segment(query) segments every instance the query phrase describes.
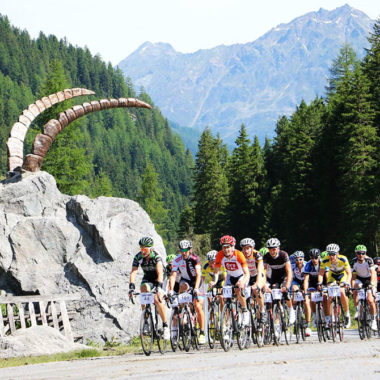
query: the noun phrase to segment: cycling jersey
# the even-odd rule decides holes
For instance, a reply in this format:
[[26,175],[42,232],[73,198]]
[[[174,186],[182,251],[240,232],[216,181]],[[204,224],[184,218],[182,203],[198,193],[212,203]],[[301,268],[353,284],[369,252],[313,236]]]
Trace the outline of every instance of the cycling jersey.
[[269,253],[264,256],[264,263],[267,267],[271,269],[271,276],[268,282],[272,285],[276,283],[278,284],[282,284],[287,275],[285,267],[287,262],[289,262],[289,257],[287,252],[280,250],[276,257],[273,258]]
[[[206,284],[207,283],[211,281],[214,281],[215,276],[214,269],[211,269],[209,263],[207,263],[203,266],[202,271],[202,277],[206,278],[205,279]],[[222,286],[224,282],[224,275],[226,272],[225,268],[222,266],[220,269],[220,271],[218,281],[216,285],[218,287]]]
[[241,277],[244,273],[243,268],[247,267],[247,263],[245,258],[242,252],[238,250],[235,250],[230,258],[226,258],[223,251],[221,249],[216,256],[215,263],[215,268],[219,268],[223,265],[226,270],[227,274],[231,277],[237,277],[235,278]]
[[336,264],[331,262],[329,257],[322,260],[320,267],[322,269],[329,269],[327,277],[327,283],[337,282],[342,283],[346,282],[347,278],[346,269],[350,269],[350,266],[347,257],[343,255],[338,255]]
[[300,270],[296,265],[293,269],[293,276],[292,285],[297,285],[301,286],[303,284],[304,278],[305,262],[304,263]]
[[187,282],[192,286],[194,286],[196,278],[196,267],[200,267],[200,260],[198,256],[194,254],[190,254],[188,258],[185,260],[182,255],[178,255],[172,262],[172,272],[179,272],[181,275],[181,279]]
[[[172,271],[172,266],[171,264],[167,264],[165,268],[165,274],[168,279],[171,275]],[[175,281],[176,283],[180,281],[181,275],[179,271],[176,273],[176,277]]]
[[254,250],[252,255],[248,260],[245,256],[250,276],[251,277],[256,277],[257,275],[257,264],[258,262],[263,260],[262,254],[259,252]]
[[357,278],[362,279],[367,279],[371,277],[371,270],[374,270],[376,267],[371,257],[366,256],[364,257],[364,261],[363,263],[359,263],[357,257],[353,258],[351,262],[352,273],[357,275]]
[[318,260],[318,266],[314,266],[312,259],[305,264],[304,271],[304,275],[309,275],[309,288],[317,288],[318,280],[318,276],[320,264]]
[[156,266],[158,262],[163,262],[161,257],[156,251],[152,251],[148,258],[144,258],[141,252],[137,253],[134,257],[132,267],[137,267],[137,269],[140,265],[144,273],[142,283],[149,282],[156,282],[158,277]]

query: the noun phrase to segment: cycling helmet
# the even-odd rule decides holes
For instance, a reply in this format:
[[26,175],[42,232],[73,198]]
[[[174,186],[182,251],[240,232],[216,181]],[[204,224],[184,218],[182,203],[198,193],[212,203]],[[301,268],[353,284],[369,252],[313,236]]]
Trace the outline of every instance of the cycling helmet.
[[166,261],[169,265],[176,257],[176,255],[174,254],[170,254],[166,257]]
[[327,251],[323,251],[322,253],[321,251],[321,259],[325,259],[328,255]]
[[240,241],[240,245],[243,249],[243,246],[248,246],[255,247],[255,241],[253,239],[249,238],[245,238]]
[[187,240],[181,240],[179,243],[179,248],[182,249],[188,249],[192,248],[192,244],[191,241]]
[[220,240],[220,244],[223,245],[228,245],[235,246],[236,242],[235,238],[229,235],[224,235]]
[[139,245],[141,246],[148,247],[153,247],[154,243],[152,238],[150,237],[144,236],[146,237],[142,237],[139,241]]
[[335,244],[336,243],[332,243],[328,245],[327,245],[326,249],[327,253],[334,253],[338,254],[340,250],[340,249],[339,245]]
[[311,250],[310,248],[309,254],[310,258],[316,258],[320,257],[321,253],[321,251],[317,248],[312,248]]
[[377,265],[380,264],[380,257],[376,257],[372,260],[375,262],[373,263]]
[[264,247],[259,250],[259,251],[263,256],[269,252],[268,248]]
[[212,250],[208,252],[207,253],[207,260],[210,261],[215,261],[216,255],[217,255],[217,251],[216,250]]
[[270,238],[266,243],[266,247],[269,248],[275,248],[280,247],[280,241],[276,238]]
[[367,252],[367,249],[365,245],[357,245],[355,248],[355,252]]
[[304,252],[302,251],[295,251],[294,254],[293,253],[295,259],[300,258],[304,258]]

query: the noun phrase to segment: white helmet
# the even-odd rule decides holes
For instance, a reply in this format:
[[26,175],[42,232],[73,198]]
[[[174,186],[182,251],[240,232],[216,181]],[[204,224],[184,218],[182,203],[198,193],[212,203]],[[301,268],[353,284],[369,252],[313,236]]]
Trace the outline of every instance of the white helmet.
[[212,250],[208,252],[207,253],[207,260],[210,261],[215,261],[216,255],[217,255],[217,251],[216,250]]
[[335,244],[336,243],[332,243],[328,245],[327,244],[326,250],[329,254],[330,252],[333,253],[339,253],[340,249],[339,245]]
[[270,238],[266,243],[266,247],[269,248],[275,248],[280,247],[280,241],[276,238]]
[[179,248],[182,249],[188,249],[192,248],[192,244],[191,241],[187,240],[181,240],[179,243]]
[[240,245],[241,247],[246,246],[256,247],[255,246],[255,241],[253,239],[249,238],[245,238],[240,241]]

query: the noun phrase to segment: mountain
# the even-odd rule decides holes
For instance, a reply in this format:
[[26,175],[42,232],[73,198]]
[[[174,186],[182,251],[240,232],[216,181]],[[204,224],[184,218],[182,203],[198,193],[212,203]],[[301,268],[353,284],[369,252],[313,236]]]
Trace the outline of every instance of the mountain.
[[287,24],[280,24],[255,41],[250,43],[227,46],[222,45],[211,49],[200,50],[190,54],[183,54],[174,50],[170,44],[146,42],[119,64],[125,76],[131,78],[136,86],[143,86],[166,117],[180,125],[202,129],[208,125],[214,132],[218,131],[225,140],[229,141],[236,136],[241,123],[245,124],[250,135],[257,134],[261,140],[266,136],[273,137],[276,119],[283,114],[290,115],[302,99],[309,102],[317,95],[323,96],[330,65],[344,43],[349,43],[361,58],[364,53],[363,48],[368,46],[367,37],[373,22],[365,13],[346,5],[331,11],[321,9],[317,12],[311,12],[295,19]]

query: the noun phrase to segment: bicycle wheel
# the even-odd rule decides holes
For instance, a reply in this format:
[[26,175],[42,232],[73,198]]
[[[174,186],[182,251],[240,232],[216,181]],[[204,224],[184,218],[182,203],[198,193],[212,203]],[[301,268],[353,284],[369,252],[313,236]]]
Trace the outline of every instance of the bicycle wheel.
[[340,341],[343,341],[344,337],[344,331],[345,317],[343,308],[339,298],[338,309],[338,318],[337,323],[338,323],[337,327],[337,331],[339,336]]
[[304,306],[305,305],[301,304],[297,306],[299,307],[300,320],[300,328],[302,340],[305,341],[306,339],[306,334],[305,319]]
[[190,314],[188,310],[184,308],[181,313],[181,331],[183,346],[185,351],[188,352],[190,349],[192,337],[192,333],[191,320]]
[[180,332],[179,319],[180,321],[178,309],[177,307],[176,309],[174,309],[171,315],[170,322],[170,341],[172,349],[173,353],[174,352],[178,349],[182,349],[180,345]]
[[365,302],[365,331],[367,339],[370,339],[372,334],[371,325],[371,323],[372,321],[370,312],[368,302]]
[[154,338],[153,322],[151,312],[147,311],[149,310],[144,310],[141,315],[140,322],[140,338],[143,351],[146,356],[148,356],[151,354]]
[[278,346],[280,342],[281,338],[282,322],[280,307],[279,309],[278,305],[274,305],[273,308],[272,320],[273,334],[273,340],[274,344]]
[[200,331],[197,321],[197,315],[194,309],[192,307],[190,311],[191,315],[191,339],[192,345],[194,349],[198,350],[200,349],[199,338],[199,329]]
[[363,302],[359,300],[358,320],[357,321],[358,327],[358,331],[360,339],[363,340],[365,339],[365,315],[364,311]]
[[267,315],[267,318],[266,323],[263,324],[263,331],[264,345],[268,345],[272,343],[274,327],[273,328],[272,314],[270,310],[268,310],[266,311]]
[[336,341],[337,329],[337,325],[339,317],[339,315],[337,311],[337,305],[335,301],[334,301],[332,305],[331,325],[330,328],[330,334],[333,341],[334,342]]
[[297,306],[295,310],[296,316],[296,317],[294,325],[294,332],[296,339],[296,343],[299,343],[301,338],[301,324],[300,311],[298,305]]
[[291,341],[292,337],[292,326],[289,325],[289,310],[287,305],[286,304],[282,307],[281,316],[281,330],[283,334],[285,341],[286,344],[289,345]]
[[236,308],[236,318],[234,321],[236,334],[238,349],[242,350],[247,347],[246,346],[246,342],[249,335],[247,333],[247,327],[243,325],[243,314],[241,309],[240,306]]
[[215,305],[213,304],[210,309],[208,315],[207,332],[208,330],[208,342],[211,349],[215,347],[217,336],[218,322],[217,318],[218,318]]
[[380,335],[380,301],[379,302],[378,301],[376,305],[377,313],[376,311],[377,319],[377,332],[379,337]]
[[322,341],[326,342],[325,325],[325,318],[322,306],[322,304],[318,302],[317,307],[316,313],[317,319],[316,323],[317,327],[317,331],[319,342],[323,343],[322,342]]
[[163,325],[161,319],[160,320],[156,325],[156,330],[155,332],[158,348],[161,354],[165,354],[166,350],[167,352],[167,347],[168,341],[164,339],[164,331]]
[[225,304],[223,308],[222,314],[220,320],[220,342],[222,346],[223,350],[227,352],[231,348],[233,341],[233,332],[232,311],[227,303]]

